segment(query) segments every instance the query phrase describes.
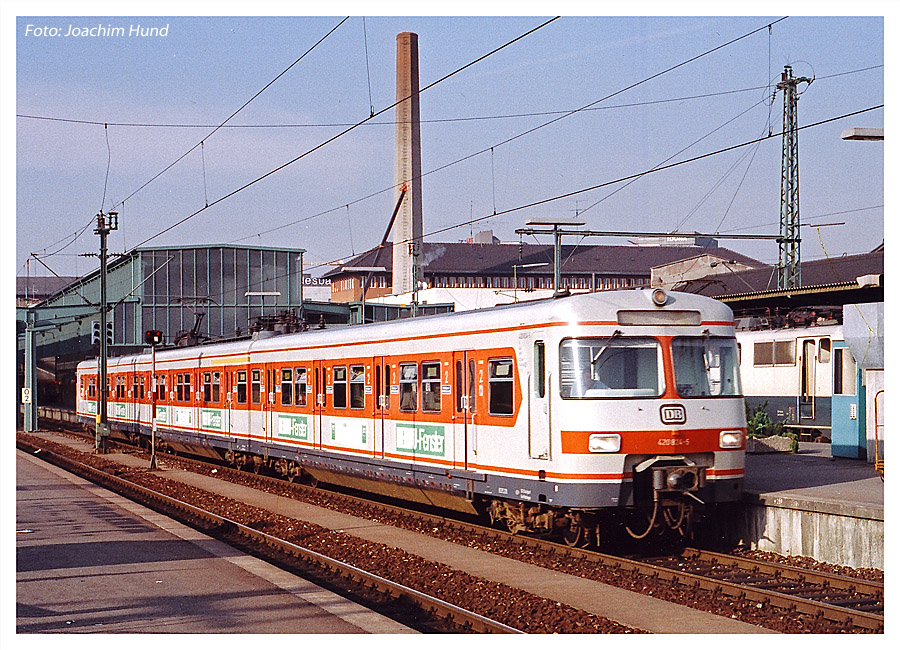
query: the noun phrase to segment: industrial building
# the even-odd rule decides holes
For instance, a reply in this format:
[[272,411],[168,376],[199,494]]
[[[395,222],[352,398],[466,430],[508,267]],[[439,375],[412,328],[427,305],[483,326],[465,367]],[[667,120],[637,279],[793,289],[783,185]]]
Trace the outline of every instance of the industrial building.
[[[222,245],[207,246],[139,248],[110,262],[107,275],[108,335],[110,354],[117,355],[140,349],[144,346],[144,333],[148,330],[161,330],[165,344],[183,345],[250,334],[251,329],[272,327],[279,313],[299,324],[301,316],[308,322],[347,322],[349,310],[345,305],[334,305],[309,298],[321,298],[321,287],[312,287],[311,278],[301,279],[302,249]],[[93,329],[99,324],[100,274],[99,269],[68,284],[38,303],[17,309],[17,325],[21,336],[31,313],[39,377],[54,377],[60,386],[58,393],[64,394],[78,361],[96,355],[97,346],[92,342]],[[20,376],[24,360],[24,340],[20,335],[18,345],[18,363]]]

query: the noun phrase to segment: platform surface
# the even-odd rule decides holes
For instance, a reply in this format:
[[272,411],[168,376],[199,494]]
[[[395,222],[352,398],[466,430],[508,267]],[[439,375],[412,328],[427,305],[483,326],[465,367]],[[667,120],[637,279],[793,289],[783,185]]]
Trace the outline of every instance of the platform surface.
[[799,453],[793,454],[783,453],[747,454],[744,489],[747,496],[767,504],[783,503],[787,500],[799,504],[807,504],[812,508],[819,504],[820,509],[832,511],[838,510],[851,515],[883,520],[884,498],[884,482],[875,471],[872,464],[866,461],[832,457],[828,443],[800,443]]
[[411,630],[319,587],[239,551],[17,450],[16,455],[16,633],[124,633],[405,633]]

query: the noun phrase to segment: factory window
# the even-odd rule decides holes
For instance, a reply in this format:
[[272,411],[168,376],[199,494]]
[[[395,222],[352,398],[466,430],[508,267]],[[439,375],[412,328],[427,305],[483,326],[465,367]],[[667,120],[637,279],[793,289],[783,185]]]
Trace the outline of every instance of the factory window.
[[292,369],[281,369],[281,405],[292,405],[293,380],[293,374]]
[[254,404],[259,404],[261,400],[261,372],[258,368],[251,370],[251,402]]
[[333,404],[334,408],[347,408],[347,368],[343,366],[335,366],[333,369]]
[[364,366],[360,365],[350,366],[350,407],[354,409],[363,409],[365,405],[365,381]]
[[489,413],[493,415],[513,415],[513,359],[491,359],[489,363]]
[[400,364],[400,411],[414,412],[417,411],[418,404],[417,395],[418,386],[417,365],[413,363]]
[[296,368],[294,376],[295,385],[294,398],[296,406],[306,406],[307,380],[307,372],[306,368]]
[[422,408],[423,412],[440,412],[441,408],[441,367],[440,362],[429,362],[422,364]]
[[237,371],[236,387],[237,391],[237,403],[244,404],[247,402],[247,371]]

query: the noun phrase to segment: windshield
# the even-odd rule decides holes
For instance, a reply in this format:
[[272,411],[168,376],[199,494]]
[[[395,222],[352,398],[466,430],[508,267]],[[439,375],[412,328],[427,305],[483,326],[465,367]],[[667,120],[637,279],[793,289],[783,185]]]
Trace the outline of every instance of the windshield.
[[740,396],[741,392],[737,346],[735,339],[731,338],[703,337],[679,337],[672,340],[672,350],[676,388],[680,397],[711,396]]
[[660,396],[664,389],[660,344],[653,338],[627,338],[616,335],[606,338],[567,339],[560,344],[560,391],[563,398],[624,397]]

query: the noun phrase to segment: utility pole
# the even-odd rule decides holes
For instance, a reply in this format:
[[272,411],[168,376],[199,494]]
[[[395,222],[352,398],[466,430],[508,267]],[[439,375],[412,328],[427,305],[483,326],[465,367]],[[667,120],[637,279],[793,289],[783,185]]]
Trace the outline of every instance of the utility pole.
[[118,229],[118,213],[111,211],[106,215],[101,211],[97,216],[97,225],[94,232],[100,236],[100,323],[99,384],[99,402],[95,440],[95,452],[100,453],[107,453],[109,430],[107,409],[108,395],[107,364],[108,353],[107,330],[108,307],[107,302],[107,237],[110,231]]
[[805,77],[794,78],[791,66],[785,66],[781,81],[775,88],[784,92],[782,176],[781,193],[781,238],[779,242],[779,261],[776,270],[778,289],[785,289],[801,286],[800,247],[799,159],[797,113],[798,87],[800,83],[812,84],[813,79]]

